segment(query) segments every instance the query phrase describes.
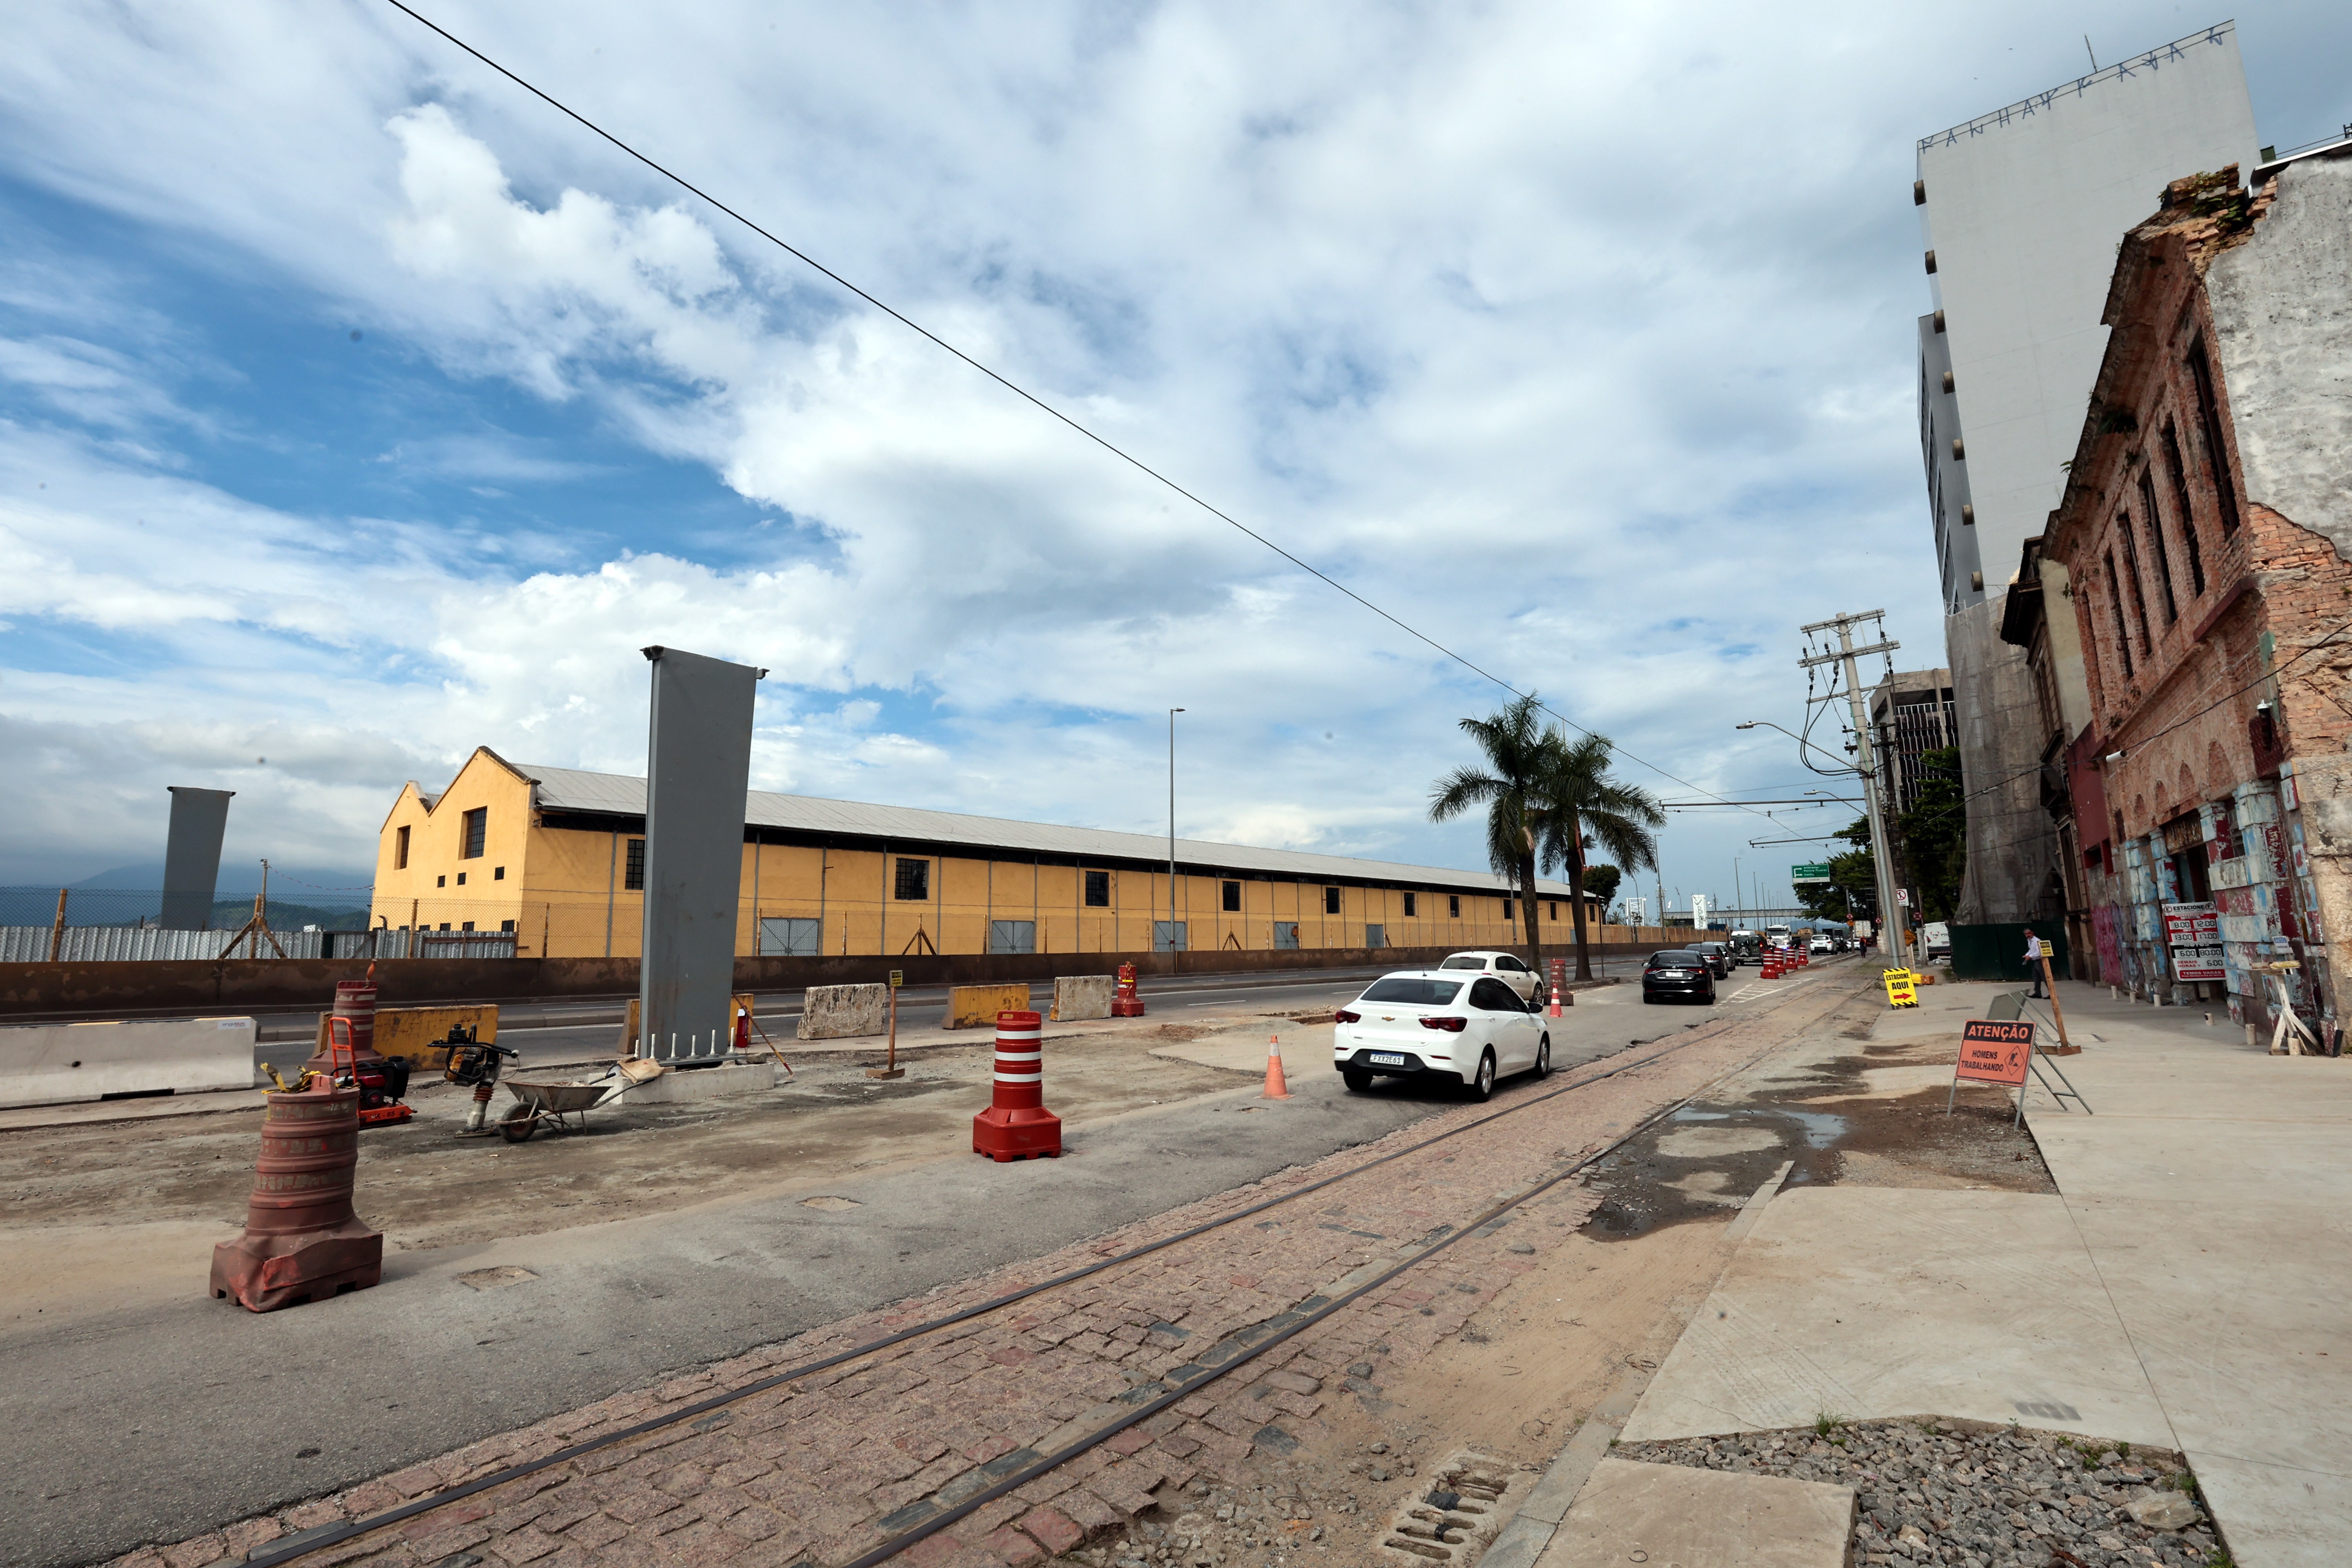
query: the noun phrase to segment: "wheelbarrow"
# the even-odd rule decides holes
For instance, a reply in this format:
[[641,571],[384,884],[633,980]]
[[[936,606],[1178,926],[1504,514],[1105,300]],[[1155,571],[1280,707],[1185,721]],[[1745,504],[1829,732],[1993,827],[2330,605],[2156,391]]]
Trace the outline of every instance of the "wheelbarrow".
[[500,1135],[507,1142],[519,1144],[529,1140],[543,1121],[556,1131],[585,1131],[585,1112],[605,1098],[614,1087],[610,1082],[570,1083],[539,1083],[508,1080],[506,1086],[516,1100],[498,1124]]

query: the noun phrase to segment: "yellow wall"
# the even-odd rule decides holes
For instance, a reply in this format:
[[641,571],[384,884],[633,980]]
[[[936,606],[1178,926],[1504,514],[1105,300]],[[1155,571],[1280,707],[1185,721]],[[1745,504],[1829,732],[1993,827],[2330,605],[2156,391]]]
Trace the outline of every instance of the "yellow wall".
[[[520,955],[637,957],[644,895],[625,886],[628,835],[543,826],[532,820],[529,783],[488,750],[477,752],[429,811],[413,784],[404,788],[383,826],[373,914],[387,926],[513,931]],[[909,856],[929,861],[926,900],[896,899],[898,852],[773,844],[745,845],[737,952],[756,952],[760,919],[820,920],[823,953],[987,952],[991,920],[1034,921],[1034,950],[1043,952],[1150,951],[1155,920],[1168,918],[1168,874],[1109,868],[1109,905],[1085,905],[1083,868],[957,856]],[[1179,874],[1174,899],[1192,951],[1274,949],[1276,922],[1297,922],[1298,947],[1307,950],[1362,947],[1367,923],[1382,925],[1387,946],[1513,947],[1524,939],[1518,922],[1505,921],[1502,896],[1462,892],[1460,917],[1450,916],[1446,890],[1417,889],[1415,915],[1405,916],[1403,889],[1342,885],[1339,913],[1326,914],[1323,884],[1240,879],[1241,910],[1223,909],[1220,878]],[[1538,900],[1546,949],[1573,946],[1568,900]],[[488,810],[484,856],[460,859],[462,813],[478,806]],[[1588,927],[1594,942],[1638,940],[1622,928]],[[411,829],[407,868],[394,865],[399,827]]]
[[[533,837],[529,784],[487,752],[478,751],[429,810],[413,784],[404,788],[382,830],[370,922],[402,928],[516,931],[519,952],[541,952],[538,910],[525,911],[526,847]],[[477,858],[461,858],[464,812],[477,808],[487,809],[484,853]],[[399,829],[409,829],[409,860],[405,869],[397,865]]]

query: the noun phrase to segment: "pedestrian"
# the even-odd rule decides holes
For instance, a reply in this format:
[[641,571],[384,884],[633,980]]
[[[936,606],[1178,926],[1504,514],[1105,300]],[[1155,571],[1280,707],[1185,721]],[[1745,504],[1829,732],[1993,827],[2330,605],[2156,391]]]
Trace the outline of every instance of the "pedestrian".
[[2046,999],[2042,987],[2042,969],[2041,962],[2044,954],[2043,945],[2039,936],[2029,930],[2025,956],[2033,983],[2033,988],[2030,994],[2032,999]]

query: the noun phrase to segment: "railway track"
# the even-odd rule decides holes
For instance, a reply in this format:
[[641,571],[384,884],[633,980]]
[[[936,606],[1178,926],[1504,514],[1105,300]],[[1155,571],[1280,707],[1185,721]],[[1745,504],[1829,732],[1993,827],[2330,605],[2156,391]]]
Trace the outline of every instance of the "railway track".
[[[1788,1009],[1820,1004],[1818,1023],[1856,995],[1856,986],[1837,984],[1832,971],[1820,989],[1801,985],[1743,1014],[1687,1026],[1679,1037],[1629,1046],[1611,1066],[1550,1086],[1446,1130],[1208,1220],[966,1307],[804,1362],[639,1421],[344,1523],[321,1527],[257,1548],[246,1560],[250,1568],[277,1568],[373,1532],[390,1530],[542,1471],[694,1423],[707,1423],[745,1399],[1076,1286],[1348,1183],[1603,1082],[1624,1076]],[[1619,1136],[1499,1199],[1465,1222],[1440,1226],[1389,1258],[1345,1275],[1334,1293],[1315,1295],[1222,1341],[1189,1363],[1125,1394],[1126,1412],[995,1479],[992,1484],[895,1531],[876,1546],[832,1568],[872,1568],[1110,1440],[1391,1283],[1526,1204],[1582,1175],[1626,1144],[1779,1047],[1777,1039],[1689,1093],[1645,1116]]]

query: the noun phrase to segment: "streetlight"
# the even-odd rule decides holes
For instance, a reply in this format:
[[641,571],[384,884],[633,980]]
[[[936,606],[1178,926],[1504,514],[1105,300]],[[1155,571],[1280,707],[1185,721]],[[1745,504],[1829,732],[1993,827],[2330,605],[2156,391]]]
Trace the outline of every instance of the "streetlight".
[[1175,716],[1187,710],[1182,708],[1171,708],[1169,712],[1169,865],[1170,898],[1169,945],[1171,957],[1177,952],[1176,898],[1175,758]]

